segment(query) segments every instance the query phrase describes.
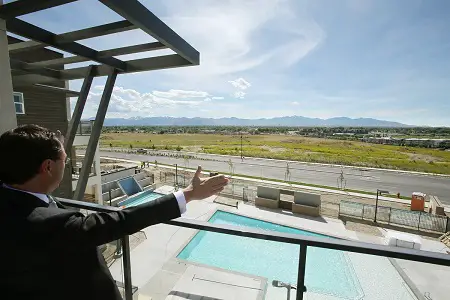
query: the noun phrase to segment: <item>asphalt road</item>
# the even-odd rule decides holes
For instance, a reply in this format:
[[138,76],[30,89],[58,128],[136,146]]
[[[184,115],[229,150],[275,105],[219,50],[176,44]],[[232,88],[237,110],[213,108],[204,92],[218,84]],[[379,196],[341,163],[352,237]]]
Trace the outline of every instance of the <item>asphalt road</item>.
[[[409,196],[414,192],[423,192],[428,194],[437,196],[444,203],[450,205],[450,177],[435,176],[379,170],[365,169],[347,167],[343,168],[336,166],[312,164],[297,162],[289,163],[290,181],[294,181],[312,184],[324,185],[334,187],[339,187],[342,175],[345,188],[373,192],[375,193],[377,189],[386,190],[393,194],[399,192],[403,196]],[[213,170],[220,172],[230,172],[230,168],[228,162],[231,160],[233,164],[235,174],[239,174],[284,180],[286,175],[287,167],[287,163],[279,160],[269,160],[253,158],[246,158],[242,162],[240,158],[201,154],[195,154],[196,157],[217,160],[199,160],[193,159],[189,160],[188,167],[195,167],[200,164],[204,169]],[[115,152],[101,151],[99,155],[139,161],[157,161],[164,164],[177,164],[181,167],[186,165],[185,159],[155,155],[149,155],[131,154]]]

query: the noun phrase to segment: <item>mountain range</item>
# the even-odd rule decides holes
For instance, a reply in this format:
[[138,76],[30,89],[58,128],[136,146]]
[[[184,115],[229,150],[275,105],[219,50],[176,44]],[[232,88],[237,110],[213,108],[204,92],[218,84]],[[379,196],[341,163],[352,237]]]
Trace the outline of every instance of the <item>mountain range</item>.
[[411,126],[397,122],[388,121],[369,118],[359,118],[337,117],[327,119],[311,118],[300,116],[285,116],[287,117],[263,118],[258,119],[224,118],[205,118],[197,117],[193,118],[179,117],[144,117],[122,118],[107,118],[104,122],[104,126],[279,126],[292,127],[296,126],[315,127],[334,127],[338,126],[353,127],[407,127]]

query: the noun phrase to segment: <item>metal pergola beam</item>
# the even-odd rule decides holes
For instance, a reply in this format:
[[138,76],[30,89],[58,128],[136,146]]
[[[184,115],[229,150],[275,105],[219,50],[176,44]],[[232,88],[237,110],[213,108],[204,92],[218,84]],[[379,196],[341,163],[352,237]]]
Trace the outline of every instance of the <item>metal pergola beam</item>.
[[[136,29],[138,27],[133,24],[127,20],[124,20],[88,28],[56,35],[54,38],[55,42],[63,43],[64,42],[71,42],[103,36],[122,32]],[[26,51],[32,49],[38,48],[42,48],[48,46],[48,45],[36,41],[30,40],[32,41],[27,41],[11,44],[8,47],[10,53],[13,53],[21,51]]]
[[175,52],[191,63],[193,65],[199,65],[199,52],[183,39],[168,26],[151,12],[137,0],[129,0],[125,1],[121,0],[98,0],[108,7],[143,30],[145,32],[170,48]]
[[12,70],[17,70],[22,71],[28,73],[36,74],[58,80],[61,79],[61,74],[59,70],[55,70],[47,68],[33,66],[26,62],[21,61],[14,59],[10,59],[10,66]]
[[90,60],[101,63],[120,70],[123,71],[127,69],[126,63],[113,57],[99,57],[98,51],[95,50],[75,42],[59,42],[55,40],[56,34],[53,33],[21,20],[14,18],[7,21],[7,30],[18,35],[43,43],[53,47],[73,54],[88,58]]
[[16,0],[18,1],[11,2],[6,4],[0,5],[0,18],[6,20],[23,15],[50,8],[62,5],[73,2],[77,1],[79,0]]
[[116,69],[111,69],[110,67],[108,76],[96,116],[92,130],[87,147],[79,177],[75,191],[74,196],[74,200],[83,200],[85,191],[89,176],[91,168],[93,162],[104,121],[112,93],[113,89],[118,73]]
[[75,91],[68,89],[54,86],[41,84],[36,83],[36,84],[32,85],[38,88],[49,90],[56,92],[64,93],[67,96],[72,97],[79,96],[80,94],[80,92]]
[[[110,57],[124,55],[132,54],[149,51],[165,49],[168,47],[163,44],[159,42],[154,42],[152,43],[148,43],[137,45],[130,46],[111,49],[97,52],[100,57]],[[72,57],[67,57],[48,60],[31,63],[31,65],[36,66],[46,66],[59,65],[63,64],[64,65],[68,64],[84,62],[89,61],[87,58],[79,56],[70,56]]]
[[86,76],[83,82],[76,105],[75,106],[73,114],[69,123],[68,128],[66,135],[65,142],[65,149],[66,153],[71,153],[71,150],[75,137],[84,109],[89,93],[94,77],[94,70],[93,66],[89,66],[86,73]]
[[[176,54],[168,55],[133,60],[127,61],[128,67],[127,71],[120,72],[120,74],[134,73],[139,72],[164,69],[182,67],[191,66],[192,64],[183,58]],[[22,85],[33,83],[49,83],[55,80],[34,74],[30,74],[28,75],[20,75],[14,76],[14,83]],[[60,71],[62,79],[67,80],[83,79],[84,78],[88,67],[80,67],[61,71]],[[110,66],[100,65],[94,65],[94,77],[107,76],[109,73]]]

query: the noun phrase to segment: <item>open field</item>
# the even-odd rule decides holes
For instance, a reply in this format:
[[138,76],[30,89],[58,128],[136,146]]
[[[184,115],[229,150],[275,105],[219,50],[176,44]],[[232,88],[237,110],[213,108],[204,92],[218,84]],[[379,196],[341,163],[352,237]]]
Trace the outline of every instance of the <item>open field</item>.
[[[247,157],[257,157],[292,160],[310,162],[351,165],[367,167],[384,168],[433,173],[450,174],[450,152],[433,149],[372,144],[350,141],[311,138],[282,135],[250,135],[243,138],[243,154]],[[102,135],[100,141],[102,146],[124,147],[143,148],[148,148],[174,150],[178,148],[180,150],[229,155],[240,155],[241,143],[240,136],[236,135],[201,134],[158,134],[136,133],[108,133]]]

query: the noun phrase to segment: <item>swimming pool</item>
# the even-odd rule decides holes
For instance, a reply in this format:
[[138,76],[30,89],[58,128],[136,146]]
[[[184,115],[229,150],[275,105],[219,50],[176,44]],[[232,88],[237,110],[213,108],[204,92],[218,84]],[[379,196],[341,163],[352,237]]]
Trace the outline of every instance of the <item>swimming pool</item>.
[[[222,234],[203,231],[199,231],[177,256],[178,258],[234,271],[265,277],[271,281],[275,279],[288,283],[296,284],[297,278],[300,246],[296,245]],[[345,299],[360,299],[364,294],[351,262],[346,253],[342,251],[308,247],[305,283],[308,291],[329,295]],[[241,227],[248,227],[272,231],[310,236],[331,237],[255,219],[219,210],[209,219],[209,223],[231,225]]]
[[148,202],[152,201],[161,197],[165,195],[161,194],[151,191],[145,191],[128,198],[128,199],[119,202],[119,207],[131,207],[139,205]]

